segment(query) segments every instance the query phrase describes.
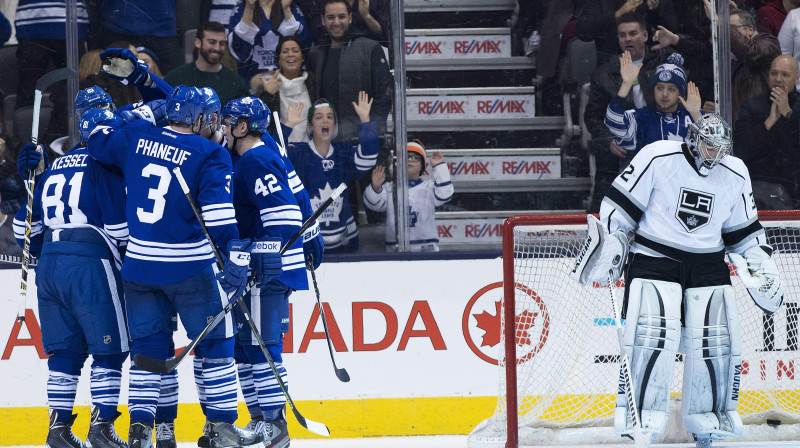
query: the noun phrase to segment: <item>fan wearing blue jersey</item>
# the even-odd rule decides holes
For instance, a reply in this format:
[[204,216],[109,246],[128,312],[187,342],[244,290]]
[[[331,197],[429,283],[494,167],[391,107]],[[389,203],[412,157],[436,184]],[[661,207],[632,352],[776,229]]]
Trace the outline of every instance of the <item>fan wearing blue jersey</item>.
[[[376,163],[379,146],[379,138],[376,123],[371,121],[369,115],[373,100],[369,98],[366,92],[360,91],[358,103],[351,102],[361,121],[359,128],[359,145],[355,146],[346,142],[330,143],[336,137],[338,120],[336,112],[326,99],[318,99],[308,112],[308,130],[310,142],[289,143],[287,149],[289,157],[299,176],[309,193],[312,205],[317,206],[339,185],[343,182],[349,186],[372,168]],[[355,252],[358,248],[358,232],[348,199],[346,197],[335,200],[328,210],[320,217],[321,231],[326,252],[331,253]],[[297,121],[289,121],[288,125],[293,126]]]
[[[120,275],[120,251],[128,237],[124,206],[125,198],[122,178],[103,167],[89,156],[86,146],[89,131],[97,124],[95,120],[80,120],[82,144],[60,157],[37,179],[32,210],[31,245],[32,253],[41,254],[36,277],[39,316],[41,324],[43,346],[48,356],[49,376],[47,386],[50,420],[46,445],[52,448],[82,448],[90,444],[95,448],[124,448],[128,445],[118,436],[114,428],[114,422],[120,414],[117,410],[121,386],[122,366],[129,348]],[[93,358],[90,381],[92,401],[91,422],[86,445],[71,430],[74,421],[73,408],[81,370],[90,353]],[[18,164],[19,173],[26,178],[28,170],[36,168],[42,155],[32,143],[21,148]],[[22,247],[26,224],[26,210],[23,206],[14,220],[15,235]],[[121,120],[108,110],[97,110],[104,122],[120,124]],[[101,103],[89,100],[91,108]]]
[[[194,87],[177,86],[167,98],[167,128],[155,128],[143,120],[133,122],[121,129],[100,126],[90,136],[90,153],[99,161],[122,169],[128,194],[126,206],[130,239],[122,276],[127,300],[132,355],[139,354],[158,359],[167,359],[172,334],[171,317],[177,311],[190,339],[195,338],[205,327],[208,320],[220,312],[228,302],[228,296],[237,297],[245,290],[252,243],[247,240],[239,240],[231,196],[231,158],[224,148],[196,134],[202,128],[203,94]],[[203,355],[202,376],[207,398],[205,433],[215,448],[263,446],[263,434],[236,427],[236,374],[233,359],[234,325],[229,315],[198,346]],[[161,377],[132,366],[130,374],[129,403],[131,422],[128,445],[132,448],[152,448],[152,430]],[[173,178],[173,168],[180,169],[201,211],[209,233],[227,259],[222,273],[218,272],[213,251],[179,185]]]
[[[228,147],[238,155],[233,177],[234,205],[241,235],[256,240],[258,245],[254,252],[276,248],[286,243],[302,226],[302,214],[289,183],[286,168],[280,156],[263,142],[270,120],[270,111],[258,97],[245,97],[228,102],[222,113]],[[302,241],[298,240],[283,254],[281,275],[268,281],[262,280],[246,298],[251,314],[284,383],[288,384],[286,370],[282,363],[283,334],[288,331],[289,317],[289,297],[292,291],[308,289]],[[253,412],[255,405],[250,402],[252,420],[250,426],[264,433],[266,446],[283,448],[289,444],[285,415],[285,400],[275,376],[251,331],[242,331],[238,335],[242,350],[237,359],[252,375],[259,413]],[[257,266],[254,275],[261,276]]]

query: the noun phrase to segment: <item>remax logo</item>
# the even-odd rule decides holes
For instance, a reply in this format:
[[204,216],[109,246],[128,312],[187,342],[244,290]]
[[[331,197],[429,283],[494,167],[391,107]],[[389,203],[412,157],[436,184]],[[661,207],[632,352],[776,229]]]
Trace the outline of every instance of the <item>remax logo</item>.
[[492,162],[488,161],[471,161],[469,162],[462,161],[458,162],[448,162],[448,167],[452,176],[461,175],[490,175],[489,167]]
[[[503,282],[497,282],[488,285],[476,292],[468,302],[462,315],[462,332],[469,347],[479,358],[491,364],[497,365],[498,344],[502,341],[502,304]],[[528,296],[531,306],[515,315],[514,321],[515,329],[515,341],[517,357],[517,364],[521,364],[533,358],[545,345],[549,336],[550,324],[550,317],[544,302],[533,290],[517,283],[516,288],[518,293]]]
[[464,237],[467,238],[477,239],[497,237],[502,237],[502,223],[494,224],[484,223],[482,224],[468,224],[464,226]]
[[425,55],[438,54],[442,54],[441,45],[442,47],[443,42],[439,41],[438,42],[428,41],[423,42],[417,41],[406,41],[405,45],[406,55],[421,54]]
[[420,101],[418,104],[418,113],[427,115],[446,114],[465,114],[464,107],[466,101],[459,101],[451,100],[443,101],[438,100],[434,101]]
[[505,174],[517,175],[524,174],[551,174],[550,165],[554,162],[550,161],[506,161],[502,163],[502,173]]
[[502,53],[500,46],[502,41],[498,40],[486,40],[484,41],[473,40],[469,41],[454,41],[454,53],[459,54],[498,54]]
[[477,101],[477,112],[480,114],[516,113],[525,113],[525,103],[528,101],[522,100],[505,100],[497,99],[495,100],[481,100]]

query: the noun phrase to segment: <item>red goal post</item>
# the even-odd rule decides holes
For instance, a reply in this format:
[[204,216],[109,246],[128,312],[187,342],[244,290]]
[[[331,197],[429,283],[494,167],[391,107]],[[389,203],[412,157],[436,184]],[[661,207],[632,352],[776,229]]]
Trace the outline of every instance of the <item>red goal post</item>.
[[[616,394],[619,349],[607,289],[598,285],[582,287],[567,278],[586,233],[586,214],[573,215],[521,215],[508,218],[503,227],[503,324],[500,361],[498,404],[494,416],[476,426],[469,438],[469,446],[504,446],[512,448],[522,445],[622,442],[613,430],[613,412]],[[741,393],[738,408],[745,424],[744,440],[800,440],[800,370],[800,349],[798,345],[798,300],[800,296],[800,211],[761,211],[759,215],[784,281],[785,305],[770,317],[755,306],[739,280],[731,279],[736,290],[743,346]],[[680,424],[680,389],[682,381],[682,362],[677,361],[673,378],[670,423],[660,440],[664,442],[689,441],[690,434]],[[621,279],[615,285],[621,298],[624,284]]]

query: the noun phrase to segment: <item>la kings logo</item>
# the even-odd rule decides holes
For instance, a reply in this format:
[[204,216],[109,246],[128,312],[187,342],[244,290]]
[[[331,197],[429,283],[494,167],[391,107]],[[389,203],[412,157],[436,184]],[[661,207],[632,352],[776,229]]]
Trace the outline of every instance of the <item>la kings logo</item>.
[[676,216],[682,225],[688,232],[692,232],[706,225],[710,220],[713,211],[714,195],[685,188],[681,188],[679,198],[679,202],[677,207]]

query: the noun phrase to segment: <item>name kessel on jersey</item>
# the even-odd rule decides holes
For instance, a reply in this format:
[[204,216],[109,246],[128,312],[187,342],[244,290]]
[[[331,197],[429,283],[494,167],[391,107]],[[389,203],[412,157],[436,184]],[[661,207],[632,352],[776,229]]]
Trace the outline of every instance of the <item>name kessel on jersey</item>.
[[180,166],[186,161],[191,154],[190,152],[171,145],[142,138],[140,138],[137,143],[135,154],[149,156],[176,164]]
[[713,213],[714,197],[715,195],[686,188],[680,188],[679,200],[676,212],[676,216],[686,231],[692,232],[708,224]]

